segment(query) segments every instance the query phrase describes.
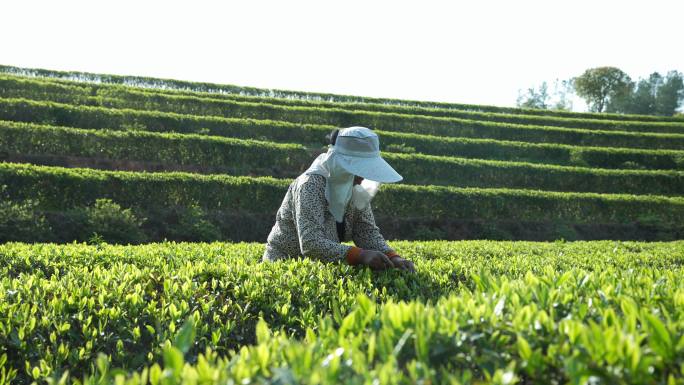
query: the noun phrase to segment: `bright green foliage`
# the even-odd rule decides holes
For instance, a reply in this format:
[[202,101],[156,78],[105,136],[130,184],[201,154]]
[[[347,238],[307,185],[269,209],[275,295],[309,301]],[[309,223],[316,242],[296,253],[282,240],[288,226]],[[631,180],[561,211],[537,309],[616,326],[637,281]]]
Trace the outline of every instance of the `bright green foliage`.
[[[684,243],[585,242],[553,243],[470,241],[464,242],[396,242],[392,244],[401,254],[416,261],[417,275],[394,271],[377,274],[343,264],[324,264],[306,259],[260,264],[262,244],[153,244],[141,246],[4,244],[0,250],[0,357],[6,357],[0,368],[6,373],[16,371],[15,384],[45,377],[90,383],[129,380],[131,384],[146,383],[194,383],[193,377],[211,383],[272,381],[278,383],[362,383],[376,379],[382,384],[427,382],[438,383],[485,381],[491,383],[584,383],[591,379],[605,383],[681,384],[684,355],[684,284],[681,279]],[[123,368],[138,374],[126,374],[111,368]]]

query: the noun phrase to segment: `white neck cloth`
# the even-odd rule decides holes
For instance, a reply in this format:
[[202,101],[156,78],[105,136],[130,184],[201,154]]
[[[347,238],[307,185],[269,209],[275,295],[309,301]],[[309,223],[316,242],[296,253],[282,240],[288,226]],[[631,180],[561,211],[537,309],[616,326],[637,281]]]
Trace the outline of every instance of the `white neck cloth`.
[[330,211],[337,222],[342,222],[346,206],[351,199],[353,182],[355,175],[348,172],[341,166],[334,149],[330,148],[326,153],[319,155],[305,173],[309,175],[313,174],[318,175],[323,175],[326,179],[326,187],[325,196],[329,206]]
[[379,189],[380,183],[364,179],[360,185],[353,186],[354,175],[346,171],[340,164],[339,160],[335,152],[331,147],[328,152],[320,155],[316,158],[305,174],[323,175],[326,179],[326,187],[325,196],[329,206],[329,210],[337,222],[342,222],[347,204],[351,201],[357,209],[362,210],[366,208]]
[[[400,181],[402,177],[388,164],[380,157],[379,140],[377,135],[369,129],[364,127],[349,127],[339,131],[335,144],[330,146],[327,152],[317,157],[305,174],[315,174],[324,176],[326,180],[326,186],[325,197],[328,202],[330,211],[337,222],[342,222],[347,204],[352,200],[356,208],[360,210],[366,208],[377,191],[381,182],[386,183],[392,183]],[[359,176],[365,178],[360,186],[353,186],[354,176]]]

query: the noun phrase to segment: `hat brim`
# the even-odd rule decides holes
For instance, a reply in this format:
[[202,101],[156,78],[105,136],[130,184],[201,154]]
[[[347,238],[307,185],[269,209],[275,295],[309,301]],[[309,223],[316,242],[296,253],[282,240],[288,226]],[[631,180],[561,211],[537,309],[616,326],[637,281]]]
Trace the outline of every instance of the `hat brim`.
[[353,174],[364,178],[370,180],[383,183],[393,183],[401,181],[404,178],[399,174],[383,159],[379,156],[370,158],[359,157],[347,155],[338,154],[340,165],[347,171]]

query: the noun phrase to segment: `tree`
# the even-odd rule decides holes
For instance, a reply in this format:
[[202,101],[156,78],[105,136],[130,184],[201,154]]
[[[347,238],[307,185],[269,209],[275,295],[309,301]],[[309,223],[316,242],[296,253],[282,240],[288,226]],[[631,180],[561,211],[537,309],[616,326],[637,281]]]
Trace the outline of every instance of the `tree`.
[[680,105],[684,100],[684,78],[681,72],[675,71],[670,71],[661,84],[655,98],[655,113],[659,115],[672,116]]
[[527,94],[523,94],[519,91],[517,101],[517,106],[521,108],[548,109],[572,111],[572,102],[568,96],[572,91],[572,85],[571,80],[562,80],[556,79],[554,83],[553,92],[549,93],[547,82],[543,82],[538,89],[533,87],[527,89]]
[[556,79],[554,85],[554,93],[555,101],[552,106],[551,109],[555,110],[570,111],[572,110],[573,104],[571,98],[568,96],[571,95],[573,91],[573,79],[559,81],[561,80]]
[[676,71],[670,71],[665,78],[657,72],[652,73],[647,79],[640,79],[636,86],[629,93],[612,98],[608,103],[606,107],[606,112],[672,116],[684,99],[684,80],[682,74]]
[[586,100],[591,111],[598,112],[603,112],[605,106],[613,99],[619,99],[631,93],[633,83],[628,75],[618,68],[612,67],[599,67],[586,70],[583,74],[574,79],[574,87],[577,94]]
[[655,114],[656,94],[662,82],[662,76],[656,72],[650,75],[648,79],[640,79],[636,86],[631,88],[630,92],[611,99],[606,107],[606,112],[618,113],[639,114],[651,115]]
[[548,102],[549,97],[548,92],[548,87],[546,82],[543,82],[538,90],[533,87],[528,89],[526,95],[522,95],[519,90],[519,95],[517,99],[517,106],[521,108],[546,109],[549,107]]
[[629,113],[640,114],[655,114],[656,110],[656,101],[659,90],[662,85],[663,79],[661,75],[657,72],[655,72],[650,75],[648,80],[641,80],[633,94],[630,111],[626,111]]

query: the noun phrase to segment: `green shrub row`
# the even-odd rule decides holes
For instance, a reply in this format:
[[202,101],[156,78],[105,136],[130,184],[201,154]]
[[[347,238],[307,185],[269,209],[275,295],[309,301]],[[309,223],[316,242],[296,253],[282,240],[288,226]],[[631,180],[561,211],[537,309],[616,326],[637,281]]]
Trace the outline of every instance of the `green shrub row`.
[[[13,241],[62,243],[103,241],[119,244],[136,244],[152,242],[171,241],[205,242],[212,241],[265,241],[274,223],[273,214],[258,214],[225,209],[206,210],[194,203],[188,206],[177,205],[151,209],[137,208],[125,208],[108,198],[100,198],[90,205],[58,211],[41,209],[35,200],[15,201],[4,199],[0,205],[0,243]],[[376,221],[386,239],[425,240],[452,240],[475,239],[547,241],[562,239],[569,240],[601,240],[605,239],[655,241],[670,241],[684,238],[684,227],[662,226],[657,216],[641,217],[637,222],[604,224],[554,222],[545,220],[525,221],[505,218],[485,219],[441,219],[405,217],[399,218],[376,215]]]
[[[572,146],[546,143],[530,143],[471,138],[440,137],[376,130],[381,137],[381,149],[387,152],[414,153],[475,158],[603,168],[647,169],[684,169],[684,151]],[[207,133],[213,135],[252,138],[268,141],[291,143],[295,142],[317,147],[326,145],[324,138],[334,128],[330,126],[297,125],[279,122],[261,122],[249,120],[230,120],[231,124],[239,124],[236,129],[201,129],[189,132]],[[120,123],[115,129],[140,132],[149,128],[139,123]],[[15,111],[8,116],[30,121],[28,114],[19,114],[17,110],[22,110],[21,106],[11,102],[8,109]],[[182,124],[175,124],[179,131],[188,132]],[[97,125],[107,129],[108,121],[104,121]],[[163,131],[169,124],[155,128]],[[117,122],[111,117],[112,126]],[[11,124],[4,120],[3,125]],[[0,107],[4,103],[0,99]],[[74,121],[83,124],[86,122]]]
[[384,154],[383,157],[405,177],[401,183],[431,185],[439,185],[464,187],[501,188],[515,188],[552,191],[637,194],[684,196],[684,172],[678,171],[605,170],[576,167],[541,165],[526,163],[496,161],[422,155],[394,154]]
[[[427,116],[543,126],[605,130],[676,133],[684,135],[684,122],[655,122],[655,123],[527,116],[515,114],[487,113],[453,110],[401,107],[389,105],[373,105],[348,103],[316,102],[289,99],[263,98],[235,95],[221,95],[220,99],[211,94],[182,94],[169,90],[147,90],[130,87],[104,84],[94,85],[72,82],[63,85],[58,83],[15,77],[0,76],[0,97],[9,98],[25,98],[35,100],[46,100],[64,103],[153,110],[199,115],[234,117],[239,113],[244,117],[261,118],[260,109],[268,110],[279,107],[281,120],[292,121],[289,113],[301,108],[309,108],[312,116],[306,122],[320,124],[343,125],[351,119],[341,111],[362,111],[384,113],[401,114],[407,122],[406,127],[423,126],[418,122],[409,121],[415,116]],[[274,111],[268,111],[266,118],[279,120]],[[387,125],[393,127],[398,125],[395,115]],[[377,122],[378,127],[382,128],[383,122]]]
[[[306,124],[322,124],[340,126],[361,125],[384,130],[406,132],[436,132],[469,127],[501,127],[541,129],[554,127],[541,125],[534,121],[517,122],[513,119],[502,118],[485,120],[481,116],[464,118],[454,117],[441,117],[383,112],[314,107],[286,106],[270,104],[241,102],[188,96],[174,96],[119,89],[100,93],[101,97],[96,102],[105,107],[170,112],[195,115],[234,117],[275,120]],[[662,123],[647,128],[639,123],[612,125],[602,125],[598,127],[578,127],[591,131],[641,132],[668,133],[684,135],[684,128],[682,124]],[[555,125],[558,130],[566,126]],[[579,129],[571,126],[566,129]]]
[[[60,81],[59,82],[19,77],[12,77],[4,75],[0,75],[0,97],[5,98],[24,98],[36,100],[46,100],[63,103],[69,103],[81,105],[86,105],[91,104],[96,100],[97,90],[96,85],[89,85],[84,83]],[[112,86],[118,88],[120,86]]]
[[[3,191],[0,207],[0,243],[13,241],[62,243],[103,241],[121,244],[136,244],[169,240],[174,241],[204,242],[211,241],[265,241],[274,222],[273,213],[260,214],[228,209],[204,209],[196,203],[149,208],[125,208],[108,198],[98,198],[92,204],[61,210],[43,210],[35,199],[11,201]],[[441,239],[446,240],[479,239],[549,241],[561,239],[570,240],[600,240],[605,239],[655,241],[670,241],[684,238],[684,227],[662,225],[659,217],[653,215],[641,217],[636,222],[622,223],[570,223],[550,220],[520,221],[513,218],[474,218],[468,219],[448,218],[404,217],[398,218],[385,215],[376,215],[376,221],[386,239],[425,240]]]
[[[296,176],[308,167],[313,158],[303,147],[296,145],[272,144],[263,142],[194,135],[71,129],[0,121],[0,152],[28,155],[63,155],[93,158],[89,165],[96,168],[102,159],[129,161],[164,162],[170,171],[179,165],[192,165],[204,172],[224,172],[236,175]],[[408,154],[385,153],[384,157],[404,176],[404,183],[442,185],[464,187],[499,187],[562,191],[670,195],[684,195],[684,173],[675,171],[658,171],[608,170],[469,159]],[[125,162],[119,169],[126,169]]]
[[[378,134],[382,137],[381,143],[383,151],[398,152],[417,152],[426,154],[456,156],[472,158],[490,159],[607,168],[684,169],[684,151],[573,146],[545,143],[533,143],[502,141],[488,139],[441,137],[378,130]],[[230,120],[230,125],[237,125],[237,128],[229,129],[214,125],[210,128],[192,129],[193,124],[183,120],[179,123],[164,121],[162,125],[153,125],[149,115],[130,112],[125,120],[113,112],[96,121],[97,128],[110,128],[132,130],[166,130],[248,138],[280,142],[296,142],[317,146],[326,144],[323,139],[334,127],[330,126],[302,125],[280,122],[270,122],[247,120]],[[79,108],[50,105],[49,107],[39,102],[0,100],[4,117],[27,121],[37,120],[64,125],[76,123],[86,127],[94,124],[93,120],[79,119]],[[146,125],[139,122],[144,117]],[[90,116],[95,114],[91,109]]]
[[49,102],[42,102],[23,99],[0,99],[0,118],[4,120],[45,124],[87,129],[106,129],[132,131],[147,131],[151,132],[197,134],[290,143],[313,144],[323,145],[327,143],[325,137],[336,127],[315,125],[304,125],[282,122],[248,119],[236,119],[213,117],[199,117],[187,115],[125,109],[120,110],[98,107],[78,106]]
[[[121,172],[86,169],[71,169],[23,164],[1,163],[0,168],[0,185],[7,185],[8,198],[15,201],[36,199],[43,209],[62,210],[91,204],[99,198],[109,198],[124,207],[151,209],[198,204],[205,210],[219,209],[258,214],[275,214],[290,181],[263,177],[257,178],[220,175],[201,175],[176,172],[169,173]],[[661,226],[680,225],[684,212],[684,198],[611,194],[550,192],[529,190],[465,188],[434,186],[387,185],[374,200],[374,210],[378,215],[395,218],[430,218],[435,220],[453,218],[476,218],[481,219],[514,218],[519,221],[561,221],[573,223],[627,223],[653,217],[659,218]]]
[[[137,91],[129,88],[119,87],[97,90],[98,97],[90,99],[86,104],[105,107],[181,113],[185,114],[277,120],[299,123],[343,126],[356,124],[376,127],[380,129],[415,132],[435,127],[439,129],[463,127],[474,119],[480,124],[490,121],[523,124],[539,124],[541,121],[527,121],[519,122],[517,117],[510,118],[504,117],[485,119],[480,115],[460,117],[437,117],[372,111],[348,110],[337,106],[325,108],[316,107],[287,106],[272,104],[245,102],[188,96],[170,95]],[[644,127],[643,123],[626,123],[604,124],[597,127],[579,125],[592,129],[645,132],[654,132],[684,134],[683,124],[671,123],[655,123],[650,127]],[[52,97],[52,93],[45,90],[58,88],[52,85],[35,93],[7,84],[4,91],[0,96],[7,98],[15,97],[55,101],[77,104],[84,99],[84,95],[75,95],[73,101],[68,100],[67,93],[59,93]],[[559,124],[553,124],[557,126],[566,127]]]
[[[0,99],[0,119],[58,125],[82,128],[138,129],[163,132],[201,133],[224,136],[259,138],[268,136],[270,140],[305,143],[317,142],[322,143],[321,134],[313,134],[312,129],[316,128],[320,131],[329,133],[335,126],[300,124],[262,120],[188,115],[164,112],[68,105],[59,103],[34,101],[23,99]],[[598,131],[575,129],[543,128],[497,123],[481,123],[470,121],[467,125],[462,127],[432,127],[421,130],[420,134],[454,137],[491,138],[539,143],[560,143],[576,145],[660,149],[684,149],[684,135],[671,134]],[[291,140],[301,134],[308,136],[307,140]]]
[[[149,90],[130,87],[96,85],[98,96],[116,99],[115,105],[131,107],[137,105],[156,110],[175,107],[177,111],[195,111],[199,114],[227,116],[225,110],[230,111],[233,107],[232,103],[255,103],[276,106],[316,109],[311,113],[321,113],[321,109],[332,110],[318,118],[322,124],[334,124],[347,118],[338,111],[361,111],[402,115],[407,119],[417,116],[464,119],[491,122],[508,123],[539,126],[551,126],[567,128],[579,128],[603,130],[674,133],[684,134],[684,121],[668,122],[654,122],[554,117],[535,115],[528,115],[412,107],[402,107],[384,104],[374,105],[357,103],[319,102],[285,99],[202,93],[183,93],[170,90]],[[15,92],[6,97],[19,97],[32,98],[30,93]],[[397,125],[396,121],[391,121],[390,125]],[[100,101],[102,99],[94,99],[91,103]]]
[[51,155],[89,157],[94,168],[102,160],[114,160],[160,162],[168,165],[170,169],[181,165],[196,166],[200,171],[218,173],[223,172],[235,175],[275,175],[293,177],[304,171],[312,160],[312,156],[303,146],[294,144],[280,144],[251,140],[192,134],[162,133],[139,131],[86,130],[64,127],[0,121],[0,153],[23,155]]
[[552,116],[586,119],[599,119],[656,122],[683,122],[684,118],[678,117],[670,117],[597,113],[583,113],[548,110],[526,109],[479,105],[391,99],[294,91],[267,89],[185,81],[135,76],[123,76],[70,71],[59,71],[25,68],[0,65],[0,72],[14,75],[95,83],[115,84],[156,89],[172,89],[184,91],[207,92],[219,95],[226,94],[248,95],[262,97],[271,97],[285,99],[297,99],[319,101],[351,103],[378,104],[443,109],[466,110],[515,114]]
[[[434,137],[407,133],[397,133],[379,130],[383,137],[382,143],[386,150],[415,151],[426,154],[460,156],[474,158],[533,162],[554,164],[609,168],[684,169],[684,153],[650,150],[604,148],[572,147],[543,143],[505,143],[500,141],[459,138]],[[105,89],[120,89],[120,86],[103,84],[99,85],[92,85],[70,82],[75,85],[61,85],[44,81],[53,88],[47,88],[45,93],[60,103],[79,98],[81,104],[92,103],[90,95],[97,95],[101,87]],[[309,103],[314,102],[283,99],[288,102]],[[13,80],[25,82],[38,81],[29,79],[23,80]],[[170,90],[157,90],[154,92],[175,92]],[[305,137],[301,140],[312,141],[310,137]],[[281,99],[268,99],[270,103]],[[292,141],[296,141],[301,138],[294,137]],[[235,95],[220,95],[224,96],[239,97]],[[61,95],[71,95],[62,99]],[[323,135],[322,131],[315,135]]]
[[163,210],[147,210],[124,208],[117,203],[107,198],[100,198],[90,205],[57,212],[42,210],[35,200],[16,202],[4,198],[0,206],[0,243],[12,241],[69,243],[74,241],[83,242],[94,242],[103,241],[120,244],[137,244],[154,241],[170,240],[179,241],[254,240],[266,238],[263,231],[253,231],[251,236],[246,233],[253,229],[255,224],[272,225],[273,218],[258,217],[249,217],[245,220],[245,216],[225,215],[220,220],[206,212],[197,205],[167,207]]
[[[12,383],[25,384],[46,380],[67,384],[88,377],[85,384],[310,383],[453,383],[483,381],[494,383],[610,383],[677,384],[681,379],[684,327],[682,265],[684,243],[584,242],[567,243],[477,242],[395,242],[393,248],[416,263],[416,275],[395,270],[379,273],[342,264],[324,264],[306,259],[260,264],[264,244],[151,244],[138,246],[26,244],[12,243],[0,246],[0,369]],[[135,376],[114,369],[142,372]]]
[[548,143],[531,143],[490,139],[443,137],[376,130],[381,139],[381,149],[386,152],[401,153],[419,153],[427,155],[455,156],[467,158],[486,159],[586,167],[616,169],[684,169],[684,151],[670,150],[658,150],[627,148],[577,146]]

